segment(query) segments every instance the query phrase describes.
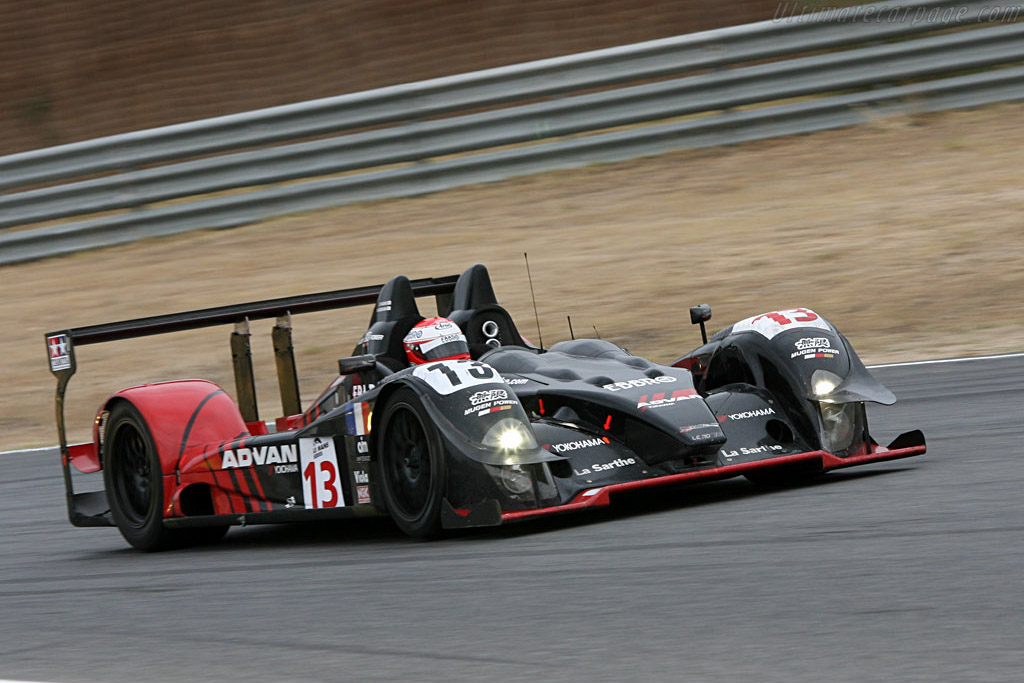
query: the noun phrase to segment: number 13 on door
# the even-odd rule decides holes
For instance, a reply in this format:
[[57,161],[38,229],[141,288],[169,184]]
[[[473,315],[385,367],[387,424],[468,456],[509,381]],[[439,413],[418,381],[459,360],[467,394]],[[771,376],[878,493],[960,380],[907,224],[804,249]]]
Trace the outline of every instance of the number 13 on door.
[[344,506],[340,472],[333,438],[315,437],[300,439],[300,471],[302,476],[304,501],[306,509],[338,507]]

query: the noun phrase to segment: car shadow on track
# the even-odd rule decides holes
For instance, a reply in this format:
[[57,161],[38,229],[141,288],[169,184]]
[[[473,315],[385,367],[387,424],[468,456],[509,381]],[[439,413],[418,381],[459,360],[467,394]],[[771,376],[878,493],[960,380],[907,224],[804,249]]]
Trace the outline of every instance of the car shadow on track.
[[[833,472],[800,484],[777,487],[756,486],[741,478],[700,484],[642,490],[615,495],[609,507],[579,512],[548,516],[497,527],[477,528],[446,532],[444,541],[465,542],[485,542],[506,538],[536,535],[607,522],[613,520],[687,509],[765,496],[780,496],[791,490],[821,487],[906,471],[911,467],[891,467],[878,470]],[[310,547],[332,545],[353,546],[424,542],[406,537],[387,517],[244,527],[234,527],[218,545],[200,550],[209,551],[219,548],[234,551],[245,548],[290,547]]]
[[635,491],[613,495],[610,506],[585,512],[551,516],[490,529],[473,531],[485,531],[488,536],[507,537],[524,536],[614,520],[688,509],[766,496],[784,495],[788,491],[821,487],[905,471],[914,468],[903,467],[880,470],[833,472],[801,483],[783,486],[755,485],[740,477],[721,481]]

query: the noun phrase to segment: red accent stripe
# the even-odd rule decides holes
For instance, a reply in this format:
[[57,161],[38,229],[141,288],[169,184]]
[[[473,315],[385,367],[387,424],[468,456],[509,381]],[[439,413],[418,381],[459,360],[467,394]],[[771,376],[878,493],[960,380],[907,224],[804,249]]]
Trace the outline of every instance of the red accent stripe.
[[252,499],[251,493],[249,492],[244,474],[240,472],[238,468],[233,468],[228,470],[230,480],[234,489],[233,494],[239,496],[242,506],[246,512],[253,512],[258,510],[253,510]]
[[900,449],[890,450],[884,447],[878,446],[871,452],[843,457],[839,457],[829,453],[824,453],[823,464],[826,471],[854,466],[867,463],[887,461],[920,455],[926,453],[926,445],[920,445]]
[[538,398],[539,411],[542,416],[545,412],[545,411],[542,399]]
[[[612,415],[608,415],[606,420],[604,424],[604,431],[608,431],[610,427],[612,419]],[[605,440],[607,443],[607,438]]]
[[[205,457],[204,461],[211,473],[211,476],[215,487],[225,493],[225,498],[227,501],[230,513],[235,513],[234,506],[230,495],[228,495],[219,481],[217,475],[219,470],[214,468],[209,457]],[[223,454],[225,442],[223,442],[218,447],[217,454],[220,458],[222,464],[223,461]],[[216,503],[215,505],[215,512],[216,510]]]

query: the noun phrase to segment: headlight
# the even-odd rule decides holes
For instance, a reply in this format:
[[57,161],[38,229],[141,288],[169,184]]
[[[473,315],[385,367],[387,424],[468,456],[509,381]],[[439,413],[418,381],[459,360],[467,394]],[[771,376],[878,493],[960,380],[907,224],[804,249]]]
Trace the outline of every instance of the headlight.
[[513,451],[533,449],[537,448],[537,444],[531,430],[520,421],[513,418],[505,418],[497,422],[488,429],[482,440],[484,446],[503,451]]
[[842,380],[838,375],[827,370],[821,369],[816,369],[811,376],[811,385],[812,391],[817,400],[824,402],[830,402],[828,396],[838,387]]
[[516,495],[521,495],[531,490],[532,486],[532,478],[529,471],[523,466],[519,465],[501,466],[500,471],[501,482],[508,491]]
[[512,427],[502,431],[498,438],[499,446],[504,449],[515,449],[520,447],[523,443],[525,439],[523,434],[523,430]]
[[484,465],[486,470],[497,484],[510,495],[528,506],[532,505],[553,504],[558,501],[558,491],[547,463],[546,462],[528,464]]
[[819,403],[823,426],[823,446],[827,451],[835,453],[847,450],[851,445],[856,431],[857,413],[859,404],[855,403],[836,404],[832,403]]

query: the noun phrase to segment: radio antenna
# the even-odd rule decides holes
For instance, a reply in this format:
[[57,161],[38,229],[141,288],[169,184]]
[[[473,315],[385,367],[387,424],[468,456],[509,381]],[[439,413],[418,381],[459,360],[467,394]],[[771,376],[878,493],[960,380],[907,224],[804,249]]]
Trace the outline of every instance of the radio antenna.
[[538,334],[538,338],[541,349],[544,347],[543,342],[537,306],[532,281],[532,277],[529,265],[527,252],[524,252],[524,258],[526,266],[534,311]]
[[596,325],[593,326],[593,327],[595,334],[598,339],[602,339],[596,327]]
[[567,315],[568,327],[569,327],[570,335],[571,339],[574,340],[575,338],[571,322],[571,316]]

